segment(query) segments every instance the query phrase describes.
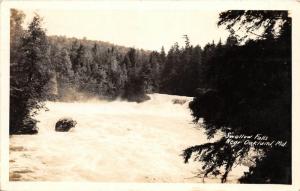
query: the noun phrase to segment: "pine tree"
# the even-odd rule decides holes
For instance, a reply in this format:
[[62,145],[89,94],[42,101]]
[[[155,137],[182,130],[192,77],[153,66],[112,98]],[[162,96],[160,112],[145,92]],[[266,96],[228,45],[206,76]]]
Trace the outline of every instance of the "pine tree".
[[31,23],[29,24],[28,29],[20,39],[20,44],[18,48],[19,54],[15,63],[11,63],[11,77],[10,81],[11,85],[10,90],[10,134],[19,133],[37,133],[36,122],[38,122],[32,118],[42,106],[42,102],[45,98],[46,90],[44,89],[49,79],[50,74],[49,63],[49,48],[45,32],[41,27],[42,19],[36,14]]

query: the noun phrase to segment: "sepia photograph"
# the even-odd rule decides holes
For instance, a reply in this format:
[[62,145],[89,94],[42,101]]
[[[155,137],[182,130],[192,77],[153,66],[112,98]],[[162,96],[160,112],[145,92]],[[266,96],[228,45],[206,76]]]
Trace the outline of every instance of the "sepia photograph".
[[292,141],[292,34],[293,20],[291,10],[231,9],[206,10],[188,9],[106,9],[58,9],[9,7],[9,31],[8,116],[8,180],[13,183],[32,182],[156,183],[231,184],[260,184],[293,185]]

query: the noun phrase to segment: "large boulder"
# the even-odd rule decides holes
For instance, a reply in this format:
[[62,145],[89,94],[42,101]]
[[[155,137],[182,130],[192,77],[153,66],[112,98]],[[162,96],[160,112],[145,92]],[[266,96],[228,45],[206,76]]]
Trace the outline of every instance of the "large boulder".
[[55,126],[55,130],[59,132],[66,132],[70,130],[72,128],[74,128],[77,123],[76,121],[71,119],[72,118],[65,118],[61,119],[57,122]]

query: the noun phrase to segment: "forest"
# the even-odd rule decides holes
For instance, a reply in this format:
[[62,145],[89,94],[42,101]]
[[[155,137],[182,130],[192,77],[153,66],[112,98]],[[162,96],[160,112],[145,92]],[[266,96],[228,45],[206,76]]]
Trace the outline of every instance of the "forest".
[[[194,160],[204,163],[199,177],[211,175],[221,175],[221,182],[225,182],[228,175],[234,165],[240,163],[247,157],[252,149],[263,154],[256,157],[255,162],[239,181],[243,183],[266,183],[291,184],[291,46],[291,19],[287,11],[225,11],[220,13],[218,25],[227,27],[231,34],[225,42],[210,42],[203,47],[191,45],[187,34],[177,38],[184,38],[185,42],[184,46],[180,46],[176,42],[166,53],[162,45],[161,52],[120,46],[106,42],[57,36],[48,36],[42,25],[42,19],[39,15],[35,16],[27,28],[22,27],[26,15],[20,10],[12,9],[10,20],[10,114],[10,134],[33,134],[38,133],[37,122],[34,117],[39,110],[43,108],[43,101],[47,100],[58,101],[75,101],[88,98],[95,98],[113,100],[119,98],[129,101],[142,102],[150,98],[146,94],[157,93],[195,97],[189,104],[195,123],[200,125],[200,119],[204,119],[200,126],[205,129],[208,138],[212,138],[218,132],[240,134],[263,134],[275,140],[287,140],[288,145],[284,148],[277,148],[241,146],[232,146],[226,142],[225,136],[216,142],[193,146],[184,150],[182,156],[186,163],[191,160],[193,154],[198,155]],[[247,31],[242,36],[237,32],[243,29]],[[263,34],[256,34],[257,29],[263,29]],[[253,35],[257,38],[248,38]]]

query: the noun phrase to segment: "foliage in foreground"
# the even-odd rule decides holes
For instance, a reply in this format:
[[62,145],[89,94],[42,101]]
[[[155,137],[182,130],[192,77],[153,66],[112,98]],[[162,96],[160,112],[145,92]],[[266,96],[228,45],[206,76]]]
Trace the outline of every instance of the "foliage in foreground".
[[[198,90],[198,94],[190,104],[190,108],[196,122],[203,118],[203,125],[209,138],[213,137],[217,132],[227,133],[251,135],[261,134],[268,137],[268,140],[280,140],[287,141],[287,145],[282,147],[255,146],[251,147],[243,144],[231,145],[227,142],[225,136],[218,141],[188,148],[183,153],[184,161],[188,162],[193,153],[197,155],[196,160],[204,163],[200,176],[217,175],[221,174],[221,181],[225,182],[234,164],[241,164],[253,151],[263,151],[256,158],[249,171],[240,178],[241,183],[270,183],[291,184],[291,178],[291,56],[291,21],[286,11],[228,11],[220,14],[219,24],[227,24],[227,28],[232,29],[238,23],[253,34],[254,29],[264,26],[266,31],[257,39],[246,41],[243,45],[235,44],[226,44],[215,48],[214,54],[210,58],[204,76],[207,86]],[[279,25],[279,31],[275,31],[276,21]],[[237,38],[242,40],[247,37]]]

